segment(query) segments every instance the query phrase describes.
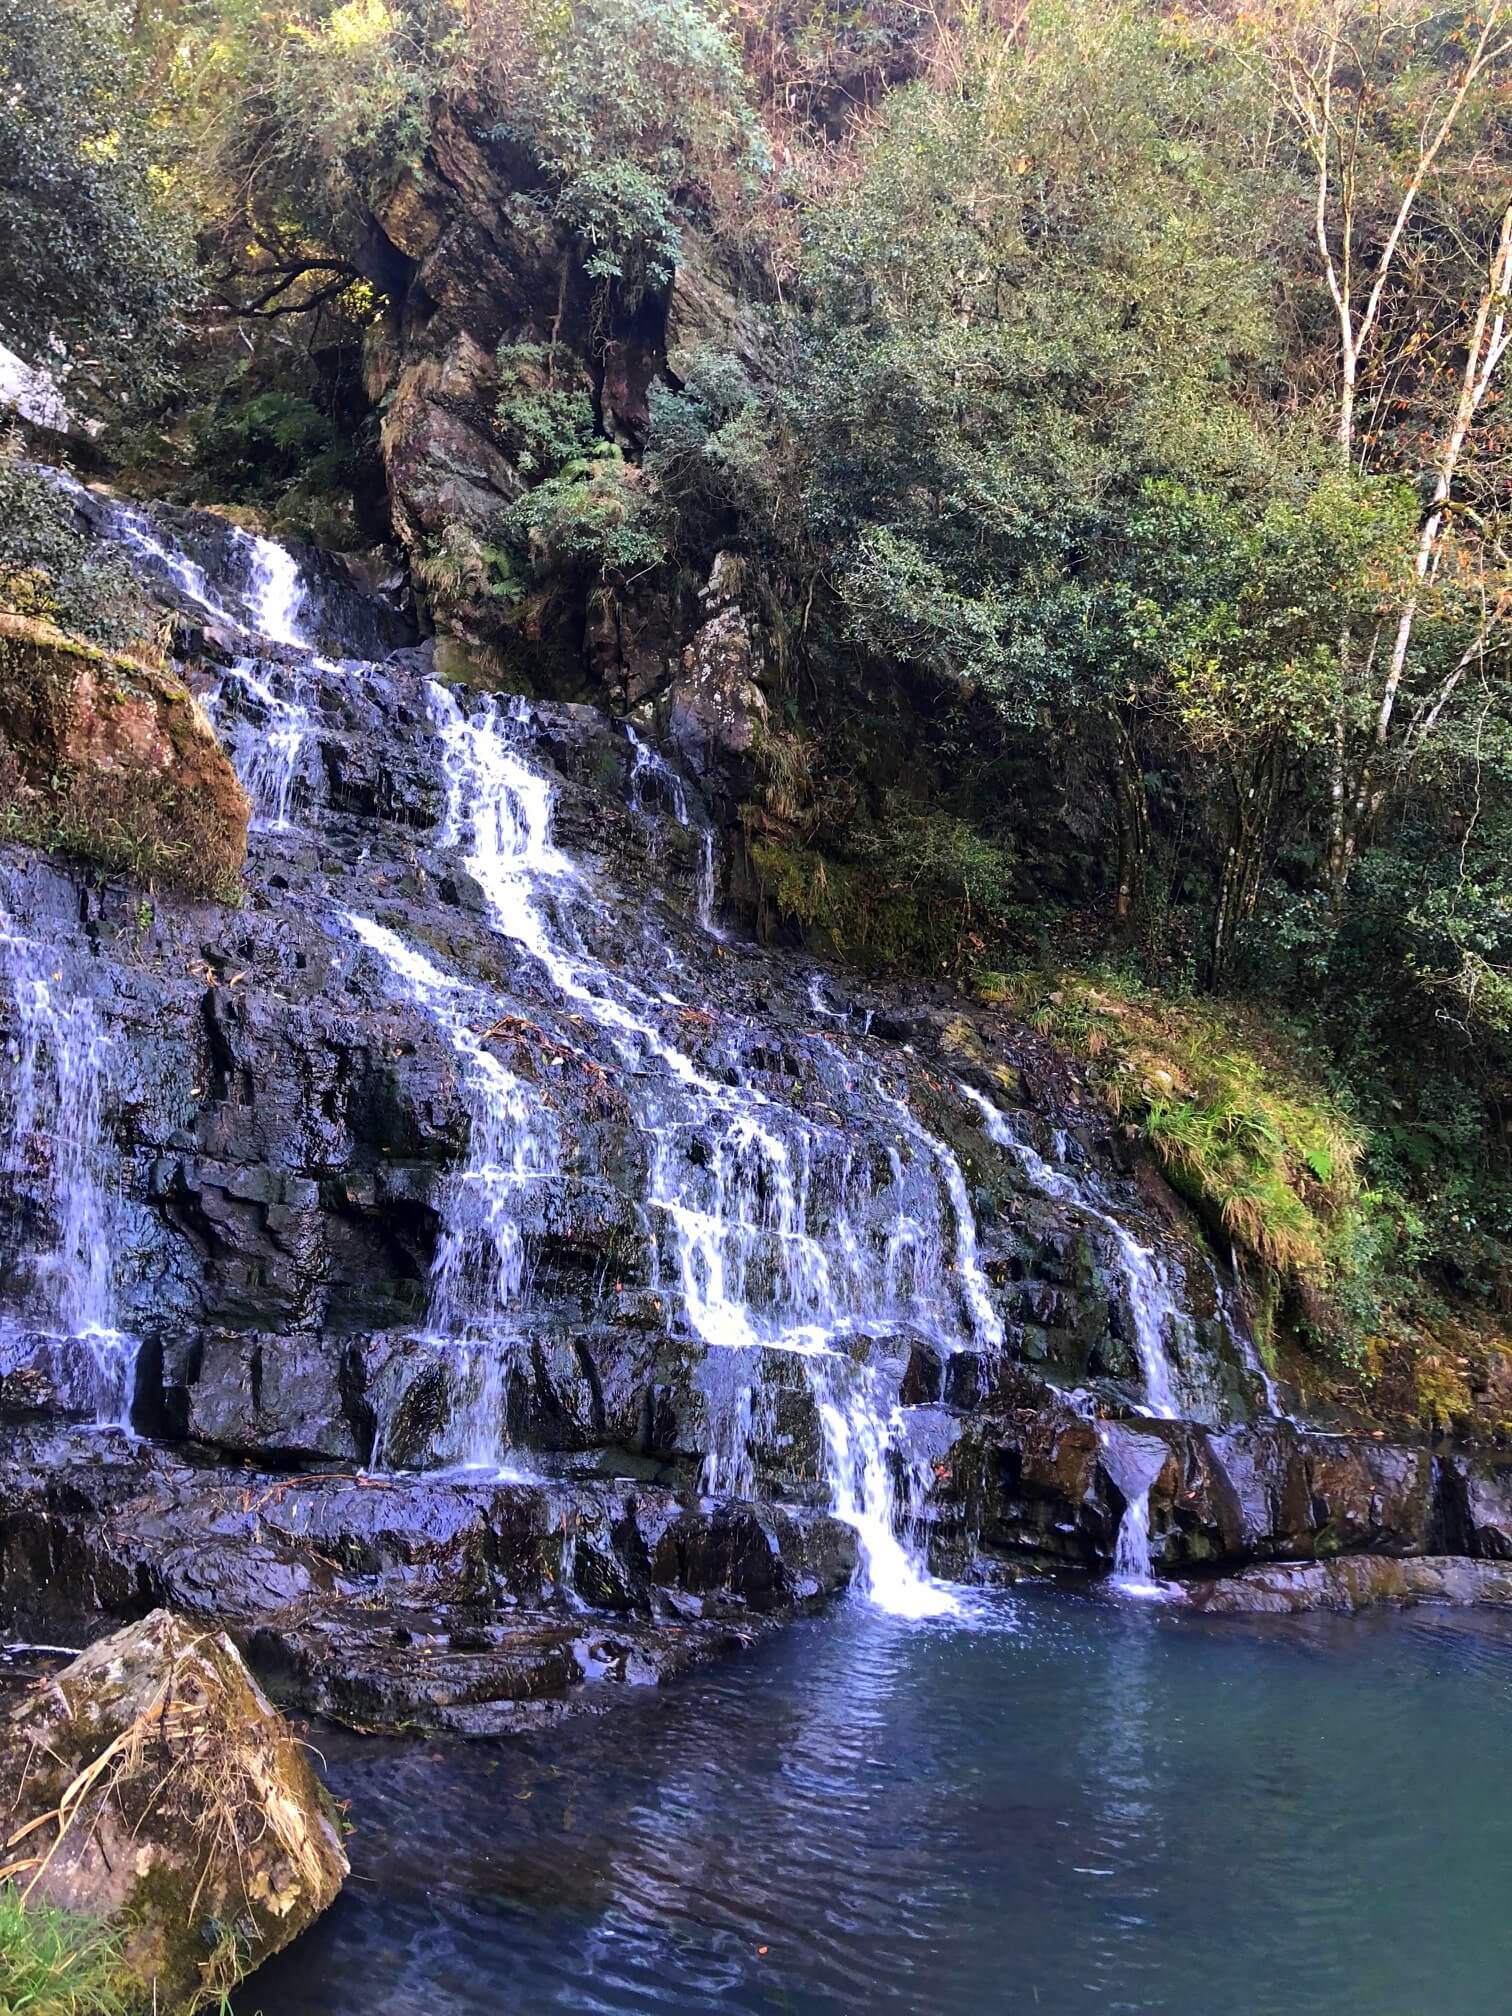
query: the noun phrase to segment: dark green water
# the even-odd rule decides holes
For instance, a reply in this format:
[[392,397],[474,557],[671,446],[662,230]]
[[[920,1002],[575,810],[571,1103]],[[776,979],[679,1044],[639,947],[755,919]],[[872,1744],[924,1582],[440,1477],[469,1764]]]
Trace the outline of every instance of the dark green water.
[[917,2016],[1150,2012],[1198,2016],[1502,2016],[1512,2005],[1512,1624],[1456,1612],[1241,1623],[1041,1594],[990,1598],[975,1626],[898,1624],[856,1602],[698,1680],[511,1745],[458,1748],[343,1742],[326,1757],[332,1783],[352,1803],[354,1879],[327,1919],[257,1978],[241,2006],[271,2016],[469,2016],[498,2012],[917,2012]]

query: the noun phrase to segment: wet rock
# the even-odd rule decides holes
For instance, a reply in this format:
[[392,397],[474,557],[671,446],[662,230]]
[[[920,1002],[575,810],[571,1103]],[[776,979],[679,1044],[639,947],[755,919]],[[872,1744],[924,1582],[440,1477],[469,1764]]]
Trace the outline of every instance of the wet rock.
[[[523,1726],[540,1714],[599,1704],[603,1688],[676,1672],[845,1587],[856,1567],[855,1535],[824,1512],[745,1505],[626,1481],[351,1477],[223,1471],[109,1434],[17,1429],[0,1508],[0,1629],[52,1642],[167,1603],[193,1623],[227,1631],[282,1702],[370,1727],[433,1726],[478,1733]],[[614,1641],[624,1655],[578,1658],[583,1643]]]
[[1445,1466],[1453,1491],[1452,1534],[1470,1554],[1489,1559],[1512,1562],[1512,1466],[1460,1457],[1445,1459]]
[[[981,1514],[983,1543],[1004,1553],[1028,1552],[1089,1567],[1109,1564],[1127,1497],[1118,1473],[1150,1472],[1150,1542],[1154,1564],[1166,1573],[1260,1560],[1305,1560],[1343,1554],[1422,1555],[1441,1541],[1445,1517],[1435,1460],[1427,1450],[1315,1433],[1287,1422],[1267,1422],[1223,1432],[1156,1420],[1092,1422],[1045,1394],[1012,1426],[992,1415],[964,1426],[959,1447],[982,1450],[990,1480]],[[1169,1459],[1156,1467],[1133,1459],[1133,1445],[1164,1442]],[[1132,1449],[1129,1463],[1120,1461],[1125,1443]]]
[[93,1419],[99,1396],[99,1379],[94,1355],[83,1341],[17,1329],[0,1329],[0,1420],[24,1420],[34,1418]]
[[1512,1607],[1512,1572],[1496,1563],[1452,1557],[1387,1558],[1354,1557],[1329,1561],[1253,1567],[1236,1576],[1186,1585],[1185,1596],[1189,1606],[1213,1614],[1289,1614],[1319,1610],[1354,1611],[1374,1605],[1452,1604]]
[[354,1346],[339,1339],[212,1332],[205,1337],[191,1378],[186,1383],[188,1437],[238,1455],[357,1463],[371,1448],[371,1437],[362,1435],[360,1368]]
[[227,1637],[159,1610],[94,1644],[0,1722],[0,1781],[6,1788],[6,1857],[10,1872],[46,1904],[111,1924],[122,1935],[124,1967],[144,2003],[167,2012],[199,2006],[201,1996],[227,1990],[306,1927],[334,1900],[349,1870],[332,1812],[303,1746],[268,1702]]
[[670,685],[662,707],[663,735],[668,746],[710,799],[732,808],[749,796],[754,782],[754,754],[767,714],[767,701],[759,683],[760,662],[748,621],[740,605],[741,563],[734,554],[723,553],[717,557],[702,597],[707,618],[683,653],[682,669]]

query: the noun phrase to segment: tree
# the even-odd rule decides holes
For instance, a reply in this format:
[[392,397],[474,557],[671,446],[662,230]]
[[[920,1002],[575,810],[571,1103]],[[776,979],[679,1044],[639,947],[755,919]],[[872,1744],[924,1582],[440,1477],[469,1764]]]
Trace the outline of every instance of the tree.
[[166,384],[179,312],[192,290],[192,262],[187,230],[166,199],[140,62],[131,40],[131,9],[115,0],[0,0],[0,336],[28,361],[54,367],[65,362],[104,394],[149,397]]
[[1509,342],[1508,287],[1512,274],[1512,203],[1507,199],[1501,104],[1512,58],[1512,18],[1500,0],[1483,11],[1427,9],[1410,0],[1278,0],[1260,15],[1256,43],[1309,172],[1316,269],[1331,304],[1336,329],[1333,432],[1344,469],[1394,466],[1424,478],[1425,506],[1397,619],[1367,645],[1347,626],[1340,628],[1330,798],[1329,877],[1337,907],[1362,845],[1411,749],[1439,724],[1472,658],[1500,639],[1506,604],[1497,596],[1484,605],[1488,619],[1435,682],[1421,686],[1399,751],[1400,703],[1430,582],[1445,568],[1485,565],[1451,550],[1473,520],[1456,519],[1452,507],[1472,449],[1472,429],[1496,396]]

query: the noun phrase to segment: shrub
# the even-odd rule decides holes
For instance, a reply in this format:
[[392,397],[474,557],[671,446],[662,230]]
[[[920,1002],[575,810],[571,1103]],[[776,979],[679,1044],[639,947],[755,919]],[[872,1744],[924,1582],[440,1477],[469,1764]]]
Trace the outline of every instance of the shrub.
[[120,554],[80,532],[71,504],[47,479],[10,449],[0,446],[0,608],[47,621],[108,648],[127,649],[150,633],[150,619],[130,571]]
[[638,469],[627,464],[617,446],[604,441],[599,452],[570,462],[505,510],[500,519],[503,539],[527,556],[536,571],[631,576],[656,567],[667,557],[667,542],[660,508]]

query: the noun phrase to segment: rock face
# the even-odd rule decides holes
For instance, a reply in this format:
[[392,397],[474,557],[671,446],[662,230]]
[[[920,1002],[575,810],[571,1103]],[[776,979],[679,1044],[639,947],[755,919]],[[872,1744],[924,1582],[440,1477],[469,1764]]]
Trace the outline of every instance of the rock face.
[[122,1935],[125,1967],[145,2006],[172,2013],[231,1987],[317,1917],[335,1898],[349,1870],[333,1814],[304,1748],[272,1707],[225,1636],[159,1610],[96,1644],[15,1708],[0,1728],[0,1771],[6,1863],[29,1894],[56,1907],[108,1922]]
[[12,1431],[0,1512],[0,1575],[10,1629],[49,1641],[163,1604],[200,1629],[226,1628],[282,1701],[367,1729],[429,1727],[474,1736],[519,1728],[565,1707],[598,1707],[623,1685],[653,1683],[756,1636],[772,1622],[843,1589],[855,1569],[855,1536],[835,1519],[808,1509],[738,1505],[623,1480],[513,1483],[224,1471],[186,1462],[178,1453],[99,1433],[83,1438],[43,1427]]
[[[1097,1570],[1110,1566],[1126,1504],[1118,1475],[1154,1476],[1149,1496],[1151,1563],[1165,1575],[1201,1575],[1248,1562],[1314,1562],[1345,1556],[1405,1558],[1449,1553],[1504,1560],[1512,1478],[1502,1465],[1359,1437],[1329,1434],[1287,1421],[1260,1421],[1219,1431],[1191,1423],[1093,1421],[1050,1396],[1027,1394],[1012,1412],[958,1417],[955,1439],[932,1511],[944,1549],[952,1530],[1007,1558]],[[1153,1460],[1124,1465],[1109,1447],[1115,1438],[1150,1449]]]
[[[1512,1555],[1512,1490],[1483,1463],[1262,1421],[1265,1383],[1218,1269],[1174,1195],[1131,1155],[1063,1055],[1001,1014],[927,985],[862,991],[723,927],[710,908],[719,838],[686,761],[718,799],[753,752],[761,710],[732,568],[717,569],[685,695],[686,739],[656,746],[588,705],[504,702],[317,561],[288,576],[273,614],[244,540],[213,520],[172,518],[157,525],[182,551],[153,581],[182,619],[219,733],[259,795],[239,907],[160,898],[18,846],[1,847],[0,1037],[10,1064],[0,1083],[0,1621],[13,1633],[90,1634],[162,1606],[231,1636],[278,1698],[364,1726],[498,1731],[678,1670],[844,1587],[879,1520],[910,1519],[937,1567],[966,1575],[1108,1567],[1128,1505],[1117,1480],[1148,1477],[1151,1556],[1163,1574],[1342,1556]],[[1155,1341],[1191,1420],[1149,1419],[1142,1356]]]
[[0,796],[16,829],[108,868],[123,868],[197,894],[230,895],[245,856],[250,804],[210,726],[185,684],[156,668],[65,636],[46,624],[0,611]]
[[660,706],[665,740],[710,800],[729,817],[752,790],[754,755],[767,714],[767,702],[759,682],[759,661],[747,619],[740,605],[741,563],[735,555],[723,552],[716,561],[702,597],[705,620],[682,655],[682,666]]
[[1189,1602],[1202,1612],[1220,1615],[1264,1614],[1283,1615],[1320,1610],[1349,1612],[1378,1605],[1405,1607],[1420,1604],[1512,1608],[1512,1573],[1496,1563],[1448,1556],[1407,1560],[1360,1558],[1324,1563],[1286,1564],[1251,1569],[1238,1576],[1194,1583],[1187,1592]]

